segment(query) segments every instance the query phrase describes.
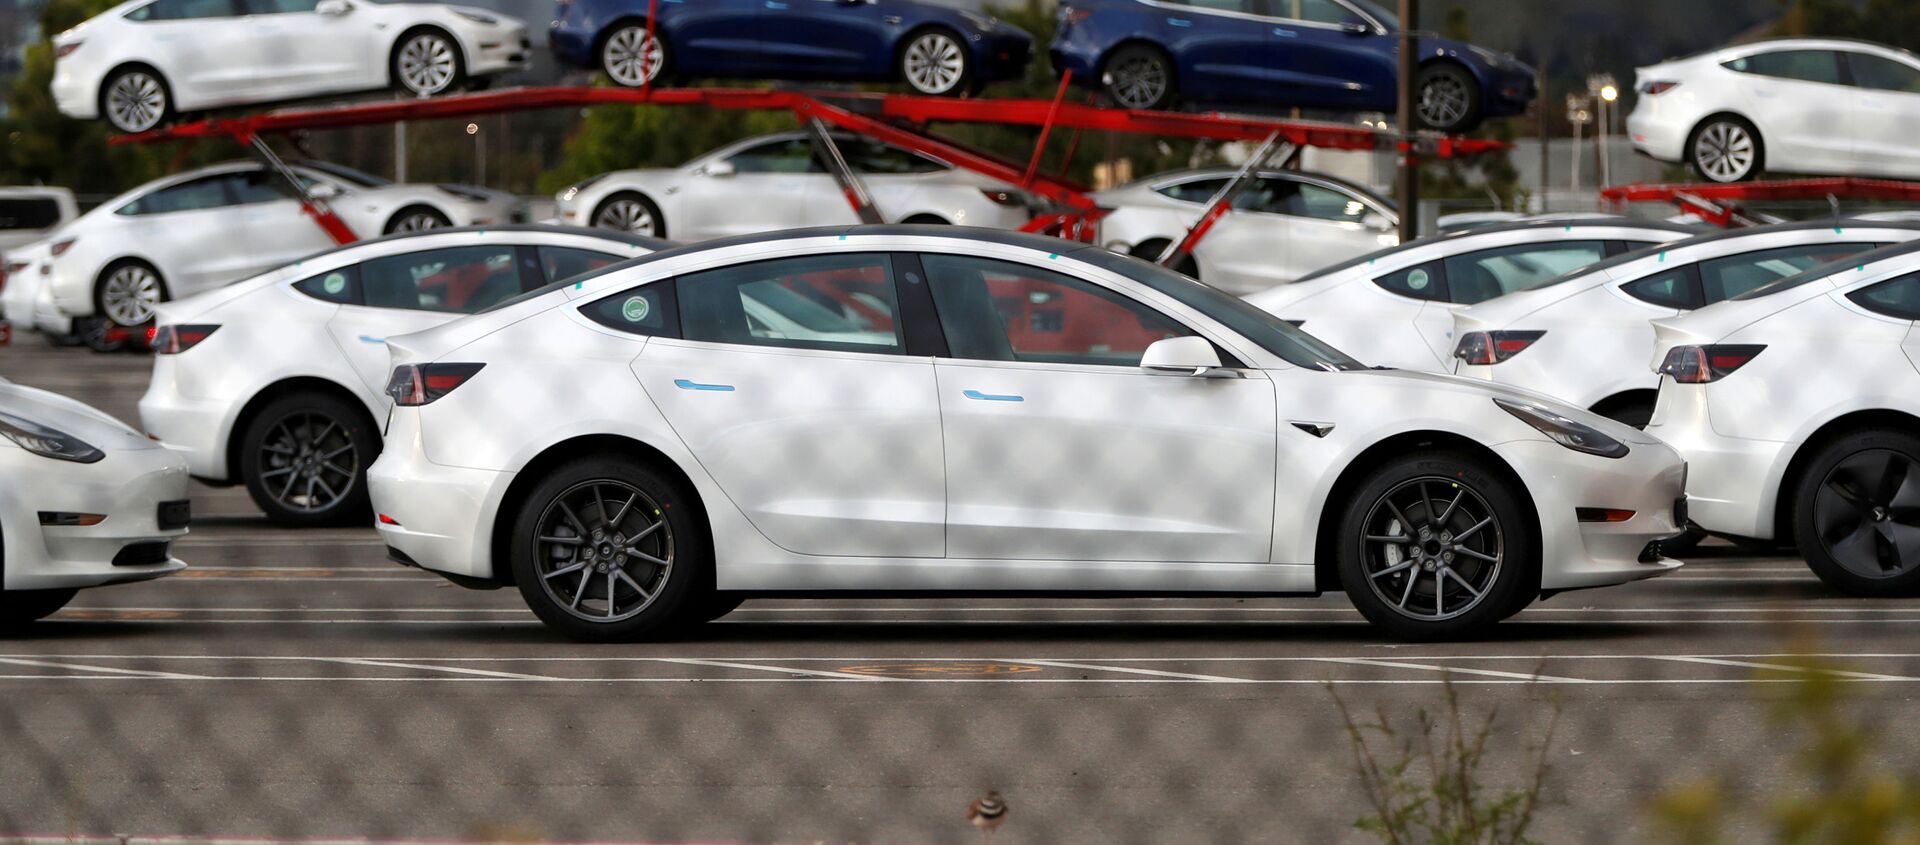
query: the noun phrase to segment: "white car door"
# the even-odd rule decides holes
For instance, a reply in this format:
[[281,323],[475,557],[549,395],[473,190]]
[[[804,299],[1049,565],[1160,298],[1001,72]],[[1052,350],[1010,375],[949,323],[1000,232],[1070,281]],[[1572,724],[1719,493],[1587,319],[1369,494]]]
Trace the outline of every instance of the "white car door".
[[951,356],[936,361],[947,479],[947,553],[950,558],[1000,560],[1201,562],[1268,562],[1271,554],[1276,456],[1275,402],[1272,384],[1260,371],[1242,371],[1243,378],[1207,379],[1149,374],[1138,368],[1141,355],[1151,342],[1192,332],[1158,311],[1102,286],[1034,265],[970,256],[928,254],[921,256]]
[[846,200],[841,196],[833,179],[816,160],[810,142],[802,137],[785,137],[744,149],[689,176],[678,196],[671,199],[674,208],[667,212],[669,234],[676,239],[697,240],[815,225],[851,224],[858,222]]
[[1727,62],[1726,67],[1744,75],[1742,89],[1748,109],[1762,134],[1767,162],[1784,170],[1804,171],[1838,168],[1837,172],[1851,171],[1853,144],[1851,131],[1835,131],[1851,124],[1855,105],[1853,91],[1841,84],[1840,56],[1831,49],[1784,49],[1759,53]]
[[1920,138],[1920,67],[1890,58],[1863,52],[1846,52],[1854,88],[1855,118],[1844,134],[1852,138],[1860,172],[1907,178],[1920,178],[1920,150],[1915,150],[1914,139]]
[[123,227],[113,233],[133,252],[152,259],[164,280],[169,298],[177,300],[254,273],[255,262],[247,249],[236,249],[239,239],[231,173],[217,173],[155,190],[120,208],[115,215]]
[[1393,220],[1387,211],[1358,196],[1315,183],[1302,182],[1286,207],[1292,223],[1290,249],[1285,253],[1284,272],[1288,281],[1398,242],[1391,228]]
[[264,169],[252,169],[230,176],[237,205],[228,212],[235,244],[244,244],[244,249],[227,248],[240,257],[245,273],[225,279],[222,283],[277,267],[336,245],[317,220],[307,213],[294,187],[279,173]]
[[[945,485],[939,409],[931,357],[909,353],[893,278],[895,260],[884,253],[852,253],[794,257],[683,275],[672,283],[674,303],[663,301],[657,283],[614,305],[612,318],[642,323],[668,311],[678,322],[679,338],[652,338],[632,365],[638,381],[703,468],[767,540],[786,550],[807,555],[937,559],[944,554]],[[754,319],[748,311],[765,304],[789,318],[776,328]],[[832,320],[857,306],[864,309],[865,320]]]
[[268,58],[255,69],[275,97],[293,97],[379,85],[386,77],[385,57],[375,55],[373,22],[366,20],[364,12],[357,20],[352,12],[326,16],[315,11],[319,0],[240,0],[246,13],[245,21],[253,36],[251,48]]
[[426,330],[491,306],[545,282],[533,250],[501,242],[448,247],[379,257],[326,272],[294,284],[306,294],[342,305],[329,322],[327,328],[363,383],[376,394],[383,390],[392,369],[386,338]]
[[136,25],[130,30],[145,42],[143,51],[165,76],[177,102],[191,106],[226,102],[257,95],[262,89],[261,66],[273,58],[256,47],[250,25],[243,20],[239,0],[158,0],[150,5],[130,12],[126,20]]

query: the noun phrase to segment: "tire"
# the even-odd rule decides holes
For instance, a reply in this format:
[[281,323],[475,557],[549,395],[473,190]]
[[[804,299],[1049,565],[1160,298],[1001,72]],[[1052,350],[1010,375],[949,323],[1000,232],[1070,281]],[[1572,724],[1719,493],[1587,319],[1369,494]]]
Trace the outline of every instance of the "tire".
[[114,71],[101,86],[99,98],[99,112],[115,130],[125,133],[138,133],[152,130],[166,123],[174,114],[169,86],[157,71],[144,66],[132,66]]
[[625,87],[641,87],[660,79],[668,60],[666,43],[657,30],[650,38],[645,21],[628,21],[614,27],[601,39],[598,51],[602,69],[615,84]]
[[1826,443],[1812,457],[1793,489],[1793,525],[1798,547],[1815,574],[1832,587],[1852,595],[1867,597],[1892,597],[1920,595],[1920,434],[1890,429],[1870,429]]
[[668,637],[687,625],[704,621],[703,585],[711,580],[711,556],[706,530],[693,497],[681,484],[642,462],[623,456],[602,455],[573,460],[553,470],[530,491],[514,518],[509,555],[517,586],[528,605],[546,624],[581,642],[622,642]]
[[464,59],[458,41],[444,31],[433,28],[420,28],[404,34],[396,44],[390,58],[390,81],[400,91],[418,97],[429,97],[444,93],[461,85],[465,77]]
[[695,611],[689,613],[689,619],[705,623],[717,620],[731,613],[743,604],[746,599],[739,594],[708,591],[702,599],[695,603]]
[[93,296],[96,316],[124,328],[131,328],[149,323],[154,317],[153,307],[169,299],[166,284],[160,273],[148,263],[136,260],[122,260],[109,265],[96,279]]
[[379,433],[361,406],[325,393],[305,392],[274,399],[250,419],[241,437],[239,472],[249,494],[271,521],[281,526],[302,527],[366,524],[372,517],[365,472],[380,452]]
[[1103,65],[1101,75],[1101,91],[1119,107],[1138,110],[1162,110],[1171,106],[1176,97],[1177,83],[1172,59],[1162,49],[1144,44],[1128,44],[1115,51]]
[[422,231],[450,226],[451,222],[444,214],[430,207],[417,205],[405,207],[396,213],[388,222],[384,230],[385,234],[393,234],[403,232]]
[[1477,127],[1481,121],[1482,93],[1478,81],[1462,66],[1446,62],[1428,64],[1420,69],[1416,82],[1415,112],[1418,123],[1424,128],[1447,133],[1467,132]]
[[895,74],[916,94],[931,96],[957,96],[970,93],[974,86],[974,73],[971,55],[962,38],[951,30],[940,27],[931,27],[914,32],[901,48],[896,59]]
[[57,612],[70,602],[78,591],[71,589],[60,590],[0,591],[0,628],[19,628],[40,620]]
[[1765,164],[1765,147],[1758,130],[1748,120],[1730,115],[1717,115],[1702,122],[1689,136],[1686,149],[1687,161],[1701,178],[1718,183],[1729,183],[1752,180],[1762,172]]
[[640,193],[631,191],[622,191],[609,196],[595,208],[590,224],[594,227],[659,238],[666,238],[666,224],[659,208],[651,199]]
[[[1471,457],[1454,452],[1424,451],[1397,459],[1367,474],[1342,512],[1336,549],[1338,573],[1350,601],[1369,620],[1395,637],[1410,640],[1452,639],[1475,635],[1525,607],[1538,594],[1539,553],[1526,528],[1524,492]],[[1387,537],[1403,537],[1420,542],[1391,542]],[[1448,598],[1465,604],[1447,605]]]

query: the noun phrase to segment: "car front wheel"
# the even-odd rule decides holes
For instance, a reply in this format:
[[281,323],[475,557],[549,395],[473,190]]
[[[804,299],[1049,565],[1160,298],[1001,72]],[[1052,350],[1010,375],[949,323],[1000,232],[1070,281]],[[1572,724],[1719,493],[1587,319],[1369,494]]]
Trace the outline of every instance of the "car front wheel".
[[459,45],[444,33],[433,30],[421,30],[408,36],[396,47],[392,60],[391,77],[403,91],[417,97],[426,97],[443,93],[460,82],[465,74]]
[[1878,597],[1920,595],[1920,435],[1882,428],[1845,437],[1824,445],[1808,464],[1794,492],[1794,531],[1798,546],[1814,572],[1829,585],[1852,595]]
[[592,221],[594,227],[650,237],[666,237],[665,223],[659,207],[645,196],[636,192],[624,191],[605,199],[595,210]]
[[917,94],[943,96],[966,92],[970,76],[969,54],[956,35],[945,29],[931,29],[916,34],[900,53],[898,74]]
[[1370,621],[1398,637],[1415,640],[1445,639],[1473,635],[1520,610],[1537,592],[1538,553],[1525,527],[1522,491],[1469,455],[1434,450],[1395,460],[1369,473],[1347,505],[1340,522],[1337,550],[1339,578],[1351,602]]

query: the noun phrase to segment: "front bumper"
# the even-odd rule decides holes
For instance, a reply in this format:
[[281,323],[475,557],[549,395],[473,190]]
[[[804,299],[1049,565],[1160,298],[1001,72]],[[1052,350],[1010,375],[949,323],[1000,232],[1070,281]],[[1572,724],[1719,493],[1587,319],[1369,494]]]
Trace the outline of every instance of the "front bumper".
[[[1519,474],[1534,500],[1539,518],[1542,547],[1541,590],[1558,591],[1611,585],[1659,576],[1680,568],[1681,562],[1664,558],[1642,559],[1652,543],[1679,535],[1684,529],[1684,500],[1688,467],[1674,450],[1662,444],[1631,443],[1629,455],[1616,460],[1581,454],[1549,441],[1525,440],[1492,447]],[[1576,514],[1578,508],[1631,509],[1633,517],[1620,522],[1581,522]]]
[[488,33],[477,40],[468,71],[472,75],[487,75],[520,69],[526,67],[531,51],[530,42],[523,28],[517,27],[502,33]]
[[[158,578],[184,569],[186,564],[172,557],[170,543],[187,532],[185,525],[161,525],[162,502],[184,502],[188,487],[187,469],[182,459],[160,448],[113,451],[94,464],[63,463],[15,449],[0,449],[0,476],[43,481],[14,487],[0,495],[0,521],[4,522],[5,563],[4,589],[31,590],[83,588]],[[95,525],[42,525],[41,512],[106,515]]]

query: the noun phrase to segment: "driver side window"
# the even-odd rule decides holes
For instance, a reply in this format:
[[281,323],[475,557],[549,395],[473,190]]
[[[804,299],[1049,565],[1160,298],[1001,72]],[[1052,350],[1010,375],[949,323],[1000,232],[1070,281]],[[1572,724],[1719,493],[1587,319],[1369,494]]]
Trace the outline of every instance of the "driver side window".
[[825,172],[815,157],[811,143],[803,137],[771,142],[748,148],[728,158],[736,173],[744,174],[755,173],[820,173]]
[[1160,340],[1194,334],[1156,310],[1092,283],[1024,264],[958,255],[924,254],[922,260],[952,357],[976,360],[1138,367],[1146,347]]

